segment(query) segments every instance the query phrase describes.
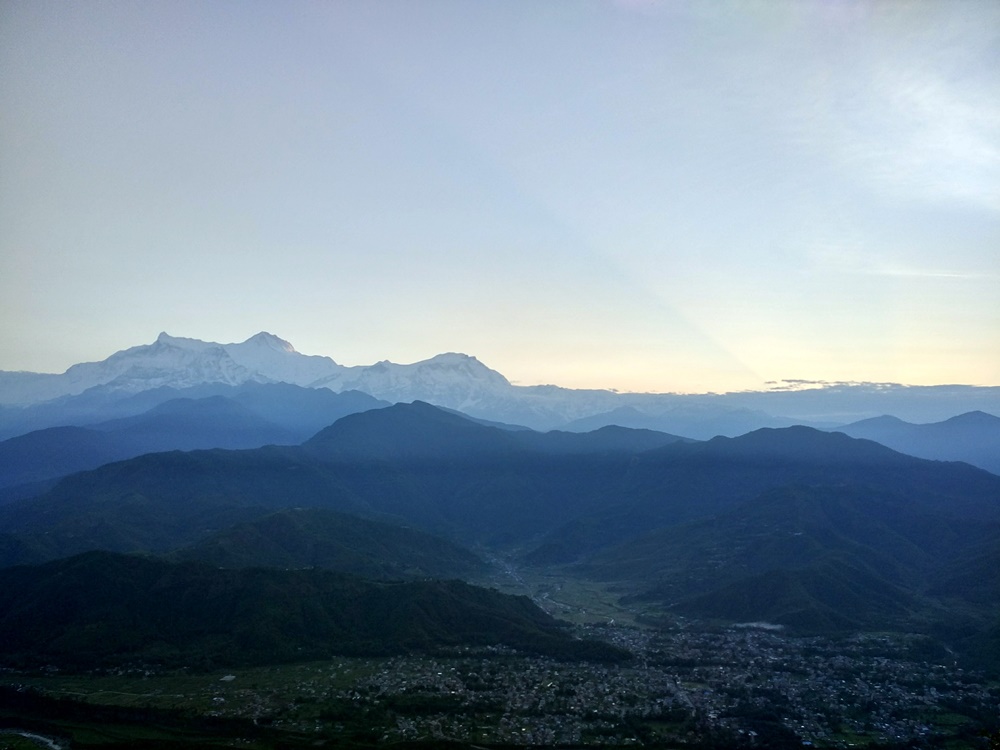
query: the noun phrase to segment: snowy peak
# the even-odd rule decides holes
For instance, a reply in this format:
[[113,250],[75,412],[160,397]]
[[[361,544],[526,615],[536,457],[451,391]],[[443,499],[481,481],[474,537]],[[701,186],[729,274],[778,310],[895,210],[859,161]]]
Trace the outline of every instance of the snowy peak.
[[153,342],[119,351],[102,361],[76,364],[60,375],[45,375],[26,373],[17,378],[3,377],[4,390],[0,393],[0,404],[25,405],[78,394],[98,386],[121,392],[134,393],[160,387],[184,388],[204,384],[239,385],[248,382],[286,382],[303,386],[311,385],[318,380],[332,377],[344,369],[328,357],[302,355],[288,342],[270,333],[261,332],[241,343],[224,344],[174,336],[162,331]]
[[317,381],[335,376],[345,369],[329,357],[299,354],[290,343],[270,333],[260,332],[241,343],[224,345],[223,348],[233,361],[260,376],[274,381],[291,383],[302,386],[313,386]]
[[450,372],[474,378],[474,379],[497,386],[510,386],[509,381],[500,373],[485,366],[476,357],[460,353],[443,353],[410,366],[419,370],[438,372]]
[[280,352],[294,354],[298,353],[292,345],[292,344],[270,333],[261,331],[245,341],[242,345],[251,345],[255,347],[271,349]]
[[343,368],[342,372],[333,377],[314,383],[338,391],[359,390],[391,402],[424,401],[449,408],[463,410],[475,409],[486,401],[508,395],[511,385],[503,375],[485,366],[474,357],[458,353],[446,353],[408,365],[382,361],[368,367]]
[[[165,332],[161,332],[151,346],[154,347],[179,349],[189,351],[204,351],[220,345],[202,341],[197,339],[177,337],[171,336]],[[147,347],[139,346],[141,347],[133,347],[124,351],[127,352],[133,352]],[[114,357],[124,352],[119,352],[111,356]]]
[[220,383],[235,385],[252,380],[263,382],[267,379],[246,369],[232,359],[221,345],[198,340],[174,337],[162,332],[152,344],[133,347],[116,353],[101,362],[74,365],[61,376],[65,381],[65,393],[74,394],[95,386],[109,386],[115,390],[134,392],[165,386],[182,388],[203,383]]
[[239,343],[222,344],[160,333],[153,342],[119,351],[102,361],[75,365],[61,375],[44,376],[27,373],[16,378],[5,378],[0,403],[24,405],[80,393],[93,387],[102,386],[116,391],[135,392],[165,386],[180,388],[209,383],[237,385],[247,382],[283,382],[306,387],[326,387],[335,391],[360,390],[390,401],[423,400],[458,409],[470,407],[501,396],[507,397],[511,386],[503,375],[487,367],[474,357],[460,353],[444,353],[406,366],[384,361],[368,367],[344,367],[328,357],[301,354],[288,342],[269,332],[262,331]]

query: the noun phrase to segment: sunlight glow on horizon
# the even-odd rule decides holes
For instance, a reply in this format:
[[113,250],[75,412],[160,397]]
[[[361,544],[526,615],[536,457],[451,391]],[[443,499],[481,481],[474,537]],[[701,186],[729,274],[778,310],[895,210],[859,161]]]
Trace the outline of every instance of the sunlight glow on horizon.
[[224,343],[269,330],[305,352],[353,365],[419,361],[446,351],[464,351],[517,383],[644,392],[696,392],[753,389],[780,378],[870,382],[1000,384],[1000,70],[1000,7],[991,2],[616,2],[593,0],[572,4],[366,3],[201,4],[164,2],[68,5],[43,0],[0,7],[0,11],[0,370],[58,371],[154,340],[157,331]]

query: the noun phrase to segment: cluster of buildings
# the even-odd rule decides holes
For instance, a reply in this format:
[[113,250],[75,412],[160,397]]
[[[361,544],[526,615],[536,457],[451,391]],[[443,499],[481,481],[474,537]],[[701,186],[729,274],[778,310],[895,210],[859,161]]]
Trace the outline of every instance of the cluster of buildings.
[[618,626],[600,626],[587,629],[586,637],[600,637],[632,651],[633,661],[620,665],[567,662],[515,654],[507,649],[465,650],[439,657],[409,656],[378,660],[341,660],[328,666],[315,665],[315,671],[297,687],[298,698],[282,706],[272,700],[255,702],[256,712],[296,730],[337,731],[338,713],[323,712],[323,706],[346,706],[378,729],[378,740],[446,739],[475,743],[534,745],[639,744],[654,742],[698,743],[710,737],[768,748],[779,740],[830,747],[901,743],[950,735],[963,731],[990,731],[990,717],[1000,717],[1000,686],[950,664],[925,658],[926,644],[921,638],[895,635],[860,635],[843,639],[795,638],[761,627],[665,632]]

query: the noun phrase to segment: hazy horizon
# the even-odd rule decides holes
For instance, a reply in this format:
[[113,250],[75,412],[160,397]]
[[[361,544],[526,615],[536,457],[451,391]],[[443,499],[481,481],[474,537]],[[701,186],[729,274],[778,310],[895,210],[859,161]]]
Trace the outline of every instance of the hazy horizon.
[[0,370],[55,372],[154,340],[158,332],[228,344],[268,330],[306,354],[328,355],[341,364],[410,363],[455,350],[471,355],[516,383],[645,392],[715,392],[765,388],[769,381],[795,380],[1000,385],[1000,6],[992,2],[665,2],[634,0],[558,4],[437,2],[61,3],[43,1],[0,5],[0,323]]

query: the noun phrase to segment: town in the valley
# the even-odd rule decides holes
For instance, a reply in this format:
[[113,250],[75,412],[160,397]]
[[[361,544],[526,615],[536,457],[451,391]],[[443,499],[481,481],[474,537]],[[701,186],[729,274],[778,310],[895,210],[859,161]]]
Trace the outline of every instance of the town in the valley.
[[788,747],[996,747],[1000,684],[954,664],[922,637],[869,633],[836,639],[792,637],[765,623],[749,623],[734,627],[654,629],[618,624],[579,626],[581,636],[606,640],[628,650],[633,657],[620,665],[568,662],[525,655],[498,647],[376,659],[335,657],[328,661],[201,674],[165,672],[140,667],[84,677],[6,675],[8,681],[21,680],[52,695],[87,695],[87,701],[185,710],[209,716],[248,719],[259,725],[329,740],[340,738],[381,743],[442,740],[474,744],[540,746],[626,745]]

